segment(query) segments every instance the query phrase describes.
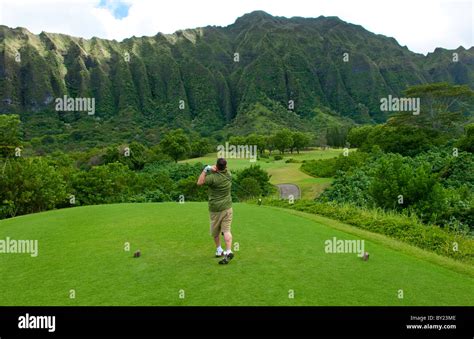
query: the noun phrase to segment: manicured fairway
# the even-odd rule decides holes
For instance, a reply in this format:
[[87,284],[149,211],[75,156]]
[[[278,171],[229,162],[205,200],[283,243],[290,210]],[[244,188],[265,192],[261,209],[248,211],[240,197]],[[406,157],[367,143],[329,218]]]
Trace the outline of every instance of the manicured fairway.
[[[299,161],[308,160],[315,160],[332,158],[342,154],[343,150],[341,149],[330,149],[326,150],[316,149],[306,151],[301,151],[298,155],[296,152],[292,154],[288,153],[283,155],[283,160],[274,161],[273,159],[267,159],[263,158],[251,163],[249,159],[236,159],[228,158],[228,167],[235,170],[243,169],[251,165],[256,164],[260,165],[263,169],[270,171],[274,169],[283,168],[289,165],[295,165],[300,166],[300,164],[286,164],[284,160],[292,158]],[[184,163],[193,163],[200,162],[204,164],[214,164],[216,160],[216,152],[199,158],[194,158],[180,161]],[[273,155],[277,155],[279,153],[274,151]]]
[[[464,266],[380,236],[367,233],[337,222],[276,208],[234,203],[234,237],[240,248],[230,265],[218,266],[210,236],[206,203],[164,203],[160,204],[123,204],[81,207],[46,212],[0,221],[0,239],[39,239],[39,257],[33,258],[26,254],[0,254],[0,305],[474,305],[474,278],[472,267]],[[354,254],[326,254],[324,241],[334,237],[341,239],[365,239],[365,246],[370,255],[369,261],[364,262]],[[132,259],[132,252],[141,249],[142,258]],[[124,251],[125,242],[130,242],[131,252]],[[70,290],[75,290],[76,299],[69,299]],[[405,296],[402,300],[397,297],[400,288]],[[294,299],[289,298],[290,290],[294,291]]]
[[[326,150],[316,149],[307,151],[303,151],[298,154],[296,152],[292,154],[285,154],[282,160],[275,161],[272,159],[261,159],[253,163],[246,159],[228,159],[228,167],[232,170],[240,170],[250,166],[250,165],[257,164],[271,175],[270,182],[275,185],[285,183],[291,183],[299,186],[302,193],[302,198],[307,199],[313,199],[332,183],[332,178],[314,178],[300,171],[301,163],[286,163],[285,161],[291,158],[299,161],[308,160],[313,160],[326,159],[336,157],[342,153],[343,149],[330,149]],[[216,160],[216,154],[210,154],[204,157],[185,160],[181,162],[193,163],[200,162],[204,164],[213,164]],[[278,155],[278,152],[273,153]]]

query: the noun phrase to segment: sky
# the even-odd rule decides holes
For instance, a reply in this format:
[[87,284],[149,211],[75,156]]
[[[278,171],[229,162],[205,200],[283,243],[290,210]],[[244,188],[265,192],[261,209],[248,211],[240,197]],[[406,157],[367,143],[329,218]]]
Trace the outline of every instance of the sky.
[[474,45],[474,0],[169,0],[165,1],[159,0],[0,0],[0,24],[12,27],[24,27],[36,34],[42,31],[67,34],[87,38],[95,37],[120,40],[133,36],[153,36],[159,32],[172,33],[180,29],[200,27],[211,25],[226,26],[233,23],[238,17],[255,10],[262,10],[272,15],[289,17],[296,16],[308,17],[329,16],[336,16],[345,21],[360,25],[372,32],[393,37],[403,46],[407,46],[412,51],[425,54],[432,51],[437,47],[452,49],[462,46],[468,48]]

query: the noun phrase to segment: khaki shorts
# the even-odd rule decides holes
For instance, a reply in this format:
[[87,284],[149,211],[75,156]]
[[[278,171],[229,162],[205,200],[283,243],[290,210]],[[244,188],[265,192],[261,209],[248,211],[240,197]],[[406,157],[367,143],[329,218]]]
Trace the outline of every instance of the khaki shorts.
[[234,209],[230,208],[219,212],[210,212],[210,232],[213,237],[218,237],[221,232],[225,233],[231,231],[231,226],[233,214],[233,210]]

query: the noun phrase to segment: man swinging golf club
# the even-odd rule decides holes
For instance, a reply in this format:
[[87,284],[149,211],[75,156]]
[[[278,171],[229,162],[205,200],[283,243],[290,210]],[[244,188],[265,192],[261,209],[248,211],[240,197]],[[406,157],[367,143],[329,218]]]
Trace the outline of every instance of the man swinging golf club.
[[[231,192],[232,181],[230,171],[227,170],[227,161],[223,158],[219,158],[214,166],[207,165],[203,170],[197,181],[197,186],[206,185],[208,188],[208,200],[210,219],[211,234],[214,239],[216,246],[216,257],[224,257],[218,264],[228,264],[234,256],[231,249],[232,245],[232,241],[231,226],[233,214]],[[221,248],[220,233],[224,236],[226,247],[226,252]]]

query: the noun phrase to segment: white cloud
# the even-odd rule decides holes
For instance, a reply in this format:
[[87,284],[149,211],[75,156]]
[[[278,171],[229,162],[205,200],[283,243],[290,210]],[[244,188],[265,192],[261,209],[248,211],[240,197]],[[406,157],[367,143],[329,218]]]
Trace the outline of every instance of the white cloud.
[[42,31],[63,33],[88,38],[95,36],[103,38],[120,40],[133,36],[154,35],[158,32],[171,33],[179,29],[191,28],[212,25],[225,26],[234,22],[237,17],[255,10],[263,10],[273,15],[290,17],[295,16],[311,17],[326,16],[337,16],[346,21],[361,25],[372,32],[393,37],[402,45],[406,45],[413,51],[423,53],[433,51],[435,47],[456,48],[461,45],[468,49],[474,44],[473,7],[472,0],[335,0],[238,0],[233,1],[213,0],[170,0],[166,1],[146,0],[133,0],[121,1],[131,4],[127,17],[117,20],[109,9],[99,7],[100,0],[0,0],[2,4],[0,8],[0,23],[11,27],[24,26],[36,34]]

